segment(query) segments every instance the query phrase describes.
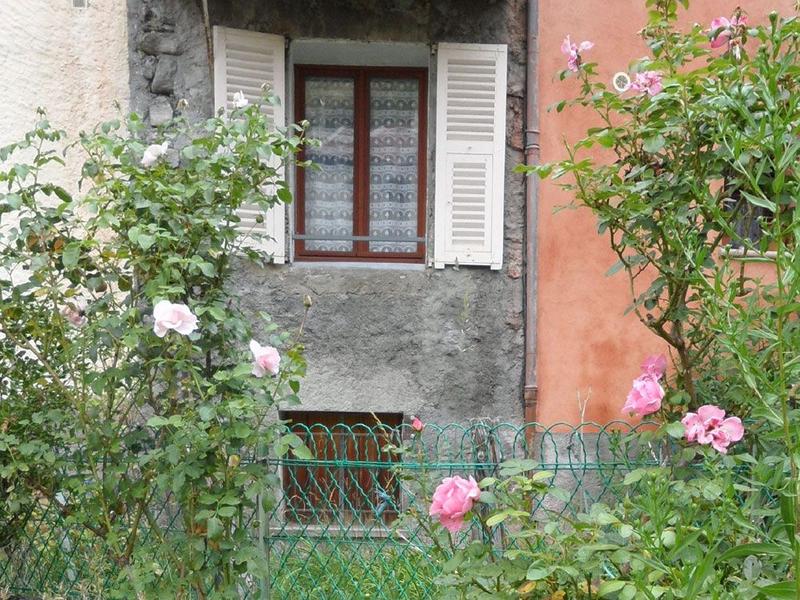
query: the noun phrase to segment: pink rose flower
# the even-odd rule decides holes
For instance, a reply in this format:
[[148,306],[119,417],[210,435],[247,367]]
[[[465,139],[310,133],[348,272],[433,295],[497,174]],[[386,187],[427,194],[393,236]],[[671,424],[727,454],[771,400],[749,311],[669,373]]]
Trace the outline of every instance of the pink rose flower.
[[710,26],[709,33],[711,36],[711,48],[717,48],[726,44],[730,38],[730,31],[729,31],[731,23],[727,17],[717,17],[712,20]]
[[148,168],[152,167],[158,160],[160,158],[165,155],[169,147],[168,141],[161,144],[154,144],[147,147],[144,152],[141,163],[143,167]]
[[270,346],[261,346],[256,340],[251,340],[249,346],[254,358],[254,362],[252,374],[258,377],[262,377],[267,373],[277,375],[279,371],[280,357],[278,350]]
[[648,373],[644,373],[635,379],[622,410],[625,413],[643,416],[657,412],[661,407],[661,402],[665,394],[664,390],[656,377]]
[[726,17],[718,17],[712,20],[708,32],[710,39],[710,44],[711,48],[718,48],[730,44],[735,30],[741,27],[746,27],[748,21],[746,15],[735,16],[730,19]]
[[429,512],[430,516],[437,516],[441,524],[453,534],[457,533],[463,526],[465,515],[469,512],[480,495],[480,489],[472,476],[467,480],[457,476],[444,478],[439,486],[435,490]]
[[418,432],[422,432],[424,428],[424,424],[423,423],[418,417],[414,416],[411,421],[411,426],[414,431]]
[[646,358],[641,365],[641,370],[642,374],[649,374],[653,376],[658,380],[662,378],[666,370],[667,363],[666,358],[663,354],[659,355],[653,355]]
[[631,84],[629,89],[641,93],[646,93],[651,96],[653,96],[661,92],[663,88],[662,76],[660,72],[656,71],[644,71],[635,75],[634,80]]
[[81,307],[70,304],[66,304],[61,310],[60,313],[73,327],[80,328],[86,325],[88,321],[87,317],[85,315],[85,311]]
[[699,408],[697,413],[688,412],[681,421],[686,428],[685,435],[688,442],[697,441],[702,444],[706,444],[710,443],[711,439],[709,432],[720,424],[723,420],[725,416],[725,412],[721,409],[713,405],[704,405]]
[[572,43],[569,34],[564,39],[561,46],[561,52],[568,57],[567,65],[569,70],[576,72],[579,70],[581,62],[580,52],[591,49],[594,45],[591,41],[584,41],[579,44]]
[[240,109],[247,107],[249,104],[249,100],[245,97],[244,92],[240,90],[234,94],[233,103],[235,108]]
[[167,331],[171,329],[183,335],[188,335],[197,329],[197,318],[185,304],[174,304],[166,300],[162,300],[156,304],[153,310],[154,326],[154,332],[157,336],[162,338],[166,335]]
[[688,442],[695,442],[698,436],[705,433],[706,429],[701,418],[697,414],[688,412],[681,421],[684,426],[684,436]]
[[717,428],[712,431],[712,437],[711,444],[719,453],[726,454],[729,445],[742,439],[744,434],[744,428],[741,420],[737,417],[729,417],[724,420]]
[[744,430],[741,420],[737,417],[725,418],[725,411],[714,405],[705,405],[700,407],[696,413],[688,412],[681,421],[685,427],[685,438],[690,442],[696,442],[702,445],[710,444],[718,451],[724,454],[730,444],[741,440],[744,434]]

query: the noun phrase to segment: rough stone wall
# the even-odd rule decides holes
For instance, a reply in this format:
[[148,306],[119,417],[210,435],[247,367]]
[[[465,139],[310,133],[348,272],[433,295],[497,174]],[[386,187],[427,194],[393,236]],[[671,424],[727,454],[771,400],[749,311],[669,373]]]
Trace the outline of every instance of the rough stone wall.
[[211,73],[208,65],[206,41],[201,12],[195,0],[128,0],[128,45],[129,49],[131,109],[146,118],[154,127],[172,118],[179,98],[188,101],[188,107],[183,113],[191,118],[210,116],[213,110],[213,89],[211,83]]
[[[522,121],[524,111],[526,0],[244,0],[235,2],[210,0],[211,24],[280,34],[292,38],[350,39],[363,41],[505,43],[509,48],[504,267],[499,273],[485,268],[412,269],[349,268],[333,265],[281,265],[264,269],[243,266],[238,284],[245,307],[268,311],[285,328],[298,326],[303,310],[303,296],[309,294],[314,302],[306,324],[304,341],[310,368],[301,392],[304,409],[345,411],[397,411],[440,422],[485,418],[522,421],[523,323],[522,257],[523,253],[524,179],[511,170],[523,160]],[[188,101],[190,116],[211,115],[213,96],[201,12],[194,0],[127,0],[130,18],[131,106],[155,123],[168,116],[182,97]],[[432,146],[429,158],[429,181],[433,181]]]

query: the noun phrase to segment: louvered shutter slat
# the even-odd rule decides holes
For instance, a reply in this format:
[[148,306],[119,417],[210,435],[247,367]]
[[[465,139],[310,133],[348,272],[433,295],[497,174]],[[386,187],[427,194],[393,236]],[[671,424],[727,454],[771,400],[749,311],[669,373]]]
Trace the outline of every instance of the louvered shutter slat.
[[499,270],[502,266],[505,141],[505,108],[507,49],[502,45],[445,44],[438,45],[436,121],[437,125],[434,266],[442,269],[446,264],[480,265]]
[[[265,83],[269,86],[271,94],[279,97],[280,105],[262,105],[262,112],[273,121],[276,127],[285,127],[285,75],[284,38],[280,36],[222,27],[214,27],[214,72],[215,110],[223,108],[227,111],[232,108],[234,95],[241,91],[252,104],[259,101],[263,94],[262,87]],[[274,262],[283,264],[286,259],[285,206],[280,202],[265,213],[254,205],[243,205],[238,212],[240,220],[238,229],[244,236],[255,230],[270,237],[258,241],[250,239],[248,243],[272,255]],[[259,215],[263,217],[263,223],[258,223]]]

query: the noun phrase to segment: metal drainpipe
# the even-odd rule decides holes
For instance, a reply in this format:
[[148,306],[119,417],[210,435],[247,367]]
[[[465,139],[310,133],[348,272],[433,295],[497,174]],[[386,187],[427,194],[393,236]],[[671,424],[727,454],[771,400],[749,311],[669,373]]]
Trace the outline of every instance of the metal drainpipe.
[[[536,368],[537,350],[537,299],[538,285],[537,242],[538,220],[538,176],[530,175],[525,182],[526,193],[525,212],[526,216],[525,241],[525,358],[524,387],[523,392],[525,422],[536,422],[538,389]],[[538,94],[538,29],[539,13],[538,0],[528,0],[527,41],[525,139],[525,160],[527,165],[538,164],[540,156]]]

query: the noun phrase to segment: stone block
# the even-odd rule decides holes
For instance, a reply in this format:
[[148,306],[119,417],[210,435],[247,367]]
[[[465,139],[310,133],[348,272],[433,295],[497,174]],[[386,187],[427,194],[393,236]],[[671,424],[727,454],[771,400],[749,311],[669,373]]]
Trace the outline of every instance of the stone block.
[[154,56],[147,56],[142,63],[142,74],[144,78],[148,81],[152,81],[153,77],[154,77],[157,60]]
[[139,44],[139,49],[146,54],[155,56],[163,54],[175,55],[180,54],[180,46],[176,37],[172,35],[158,32],[150,32],[141,37]]
[[164,55],[159,58],[151,85],[151,91],[156,94],[168,95],[173,93],[175,85],[175,77],[177,73],[177,61],[176,57],[168,55]]
[[154,100],[149,109],[149,118],[151,126],[159,126],[169,121],[173,115],[173,110],[169,100],[164,97],[159,97]]

